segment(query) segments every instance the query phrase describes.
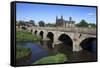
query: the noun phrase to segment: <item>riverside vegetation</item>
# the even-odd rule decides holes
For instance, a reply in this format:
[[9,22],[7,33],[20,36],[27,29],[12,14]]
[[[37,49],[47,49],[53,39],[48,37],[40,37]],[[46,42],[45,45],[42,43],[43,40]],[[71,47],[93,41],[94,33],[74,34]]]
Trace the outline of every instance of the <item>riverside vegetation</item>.
[[37,61],[32,64],[45,64],[58,63],[65,63],[63,62],[67,61],[66,55],[60,53],[58,54],[57,54],[53,56],[44,57]]
[[[35,35],[34,34],[33,36],[31,32],[23,31],[17,31],[16,34],[16,42],[36,42],[40,40],[40,38]],[[31,53],[31,50],[28,48],[21,47],[21,45],[16,45],[16,60],[18,60],[27,56]]]
[[[67,61],[66,55],[62,54],[63,53],[59,53],[52,56],[49,56],[41,58],[35,62],[31,63],[34,65],[35,64],[43,64],[56,63],[65,63],[63,62]],[[17,31],[16,34],[16,42],[34,42],[32,43],[37,42],[41,41],[41,39],[42,38],[38,37],[30,32],[24,31]],[[29,55],[30,55],[31,51],[31,49],[29,48],[25,48],[20,45],[16,45],[16,59],[17,61],[22,58],[24,58]]]

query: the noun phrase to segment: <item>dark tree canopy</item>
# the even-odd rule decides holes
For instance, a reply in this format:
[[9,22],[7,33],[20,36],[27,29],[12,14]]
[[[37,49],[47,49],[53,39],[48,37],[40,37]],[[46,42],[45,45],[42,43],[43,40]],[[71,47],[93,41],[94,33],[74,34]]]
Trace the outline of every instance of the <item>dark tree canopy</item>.
[[96,28],[96,24],[92,23],[89,23],[85,20],[81,20],[80,22],[76,24],[76,26],[81,27],[89,27]]
[[81,20],[80,23],[77,24],[77,26],[82,27],[88,27],[88,23],[84,20]]
[[45,22],[43,21],[39,21],[39,26],[41,27],[45,26]]
[[35,25],[35,21],[34,20],[30,20],[29,23],[33,25],[34,27]]
[[16,21],[16,25],[19,26],[29,26],[31,24],[33,26],[35,26],[35,21],[33,20],[26,21],[20,20],[21,21]]
[[92,28],[96,28],[96,24],[92,23],[89,23],[89,24]]
[[20,21],[19,20],[18,25],[22,26],[26,26],[27,25],[25,21]]

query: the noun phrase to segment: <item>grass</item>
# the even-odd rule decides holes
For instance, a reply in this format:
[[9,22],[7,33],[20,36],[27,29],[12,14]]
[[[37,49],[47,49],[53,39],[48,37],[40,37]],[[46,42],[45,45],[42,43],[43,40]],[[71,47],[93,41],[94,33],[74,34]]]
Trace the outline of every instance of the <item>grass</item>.
[[24,57],[29,55],[31,51],[29,48],[24,48],[20,46],[16,46],[16,60],[17,60]]
[[20,42],[25,41],[33,41],[34,42],[42,40],[40,39],[42,38],[35,36],[37,35],[32,35],[32,33],[31,32],[23,31],[17,31],[16,34],[16,41],[22,41]]
[[34,64],[45,64],[58,63],[64,63],[64,61],[67,61],[66,55],[62,54],[57,54],[53,56],[50,56],[42,58],[39,60],[33,63]]

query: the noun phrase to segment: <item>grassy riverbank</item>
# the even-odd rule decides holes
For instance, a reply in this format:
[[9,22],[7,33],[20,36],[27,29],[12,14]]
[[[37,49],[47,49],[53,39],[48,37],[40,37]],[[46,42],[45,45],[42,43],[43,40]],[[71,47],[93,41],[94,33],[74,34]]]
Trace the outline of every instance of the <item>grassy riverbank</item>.
[[17,45],[16,48],[16,60],[20,60],[18,59],[28,56],[31,52],[32,51],[28,48],[24,48],[20,46]]
[[[31,32],[23,31],[17,31],[16,34],[16,41],[19,42],[37,42],[41,40],[40,38],[35,35],[34,36]],[[16,45],[16,59],[17,61],[21,59],[22,58],[26,58],[24,57],[29,56],[30,52],[31,54],[31,49],[29,48],[25,48],[20,45]]]
[[31,32],[23,31],[17,31],[16,34],[16,41],[20,42],[25,41],[23,42],[27,41],[36,42],[41,40],[41,38],[36,36],[37,35],[33,35]]
[[62,54],[57,54],[53,56],[44,57],[37,61],[32,64],[45,64],[58,63],[64,63],[64,61],[67,61],[66,55]]

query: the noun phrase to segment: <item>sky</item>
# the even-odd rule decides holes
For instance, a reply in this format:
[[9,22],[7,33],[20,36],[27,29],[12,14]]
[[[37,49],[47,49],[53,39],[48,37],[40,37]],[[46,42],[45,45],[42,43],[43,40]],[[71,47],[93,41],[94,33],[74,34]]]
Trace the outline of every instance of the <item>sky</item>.
[[63,16],[64,20],[69,20],[69,17],[73,17],[72,18],[73,21],[74,19],[75,23],[79,23],[83,18],[85,20],[89,23],[95,23],[96,25],[96,8],[94,7],[89,7],[75,6],[69,6],[57,5],[53,5],[39,4],[24,3],[16,3],[16,19],[17,21],[22,20],[26,21],[33,20],[34,20],[36,24],[40,21],[42,20],[46,23],[55,23],[56,21],[56,16],[58,16],[58,18],[61,18],[61,14]]

